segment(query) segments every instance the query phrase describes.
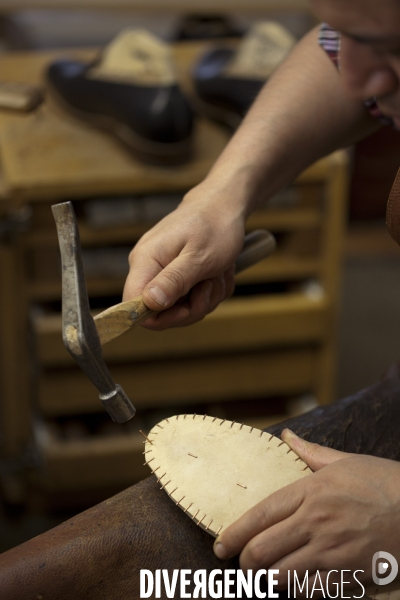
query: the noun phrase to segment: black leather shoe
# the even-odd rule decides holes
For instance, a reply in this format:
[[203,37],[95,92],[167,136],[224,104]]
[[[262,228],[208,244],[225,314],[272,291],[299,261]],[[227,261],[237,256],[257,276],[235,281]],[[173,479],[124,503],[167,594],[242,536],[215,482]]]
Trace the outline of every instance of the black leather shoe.
[[197,97],[196,102],[199,110],[206,115],[233,128],[237,128],[265,82],[265,79],[247,79],[225,75],[224,70],[230,63],[236,52],[228,48],[216,48],[206,53],[197,64],[193,73],[194,86]]
[[47,82],[50,93],[57,103],[71,114],[103,130],[110,132],[141,159],[158,164],[179,164],[189,160],[191,152],[191,137],[193,126],[193,112],[177,84],[167,85],[137,85],[127,82],[93,78],[88,75],[90,66],[75,61],[61,60],[50,65],[47,74]]
[[210,50],[202,57],[195,67],[193,73],[194,86],[197,97],[197,105],[199,110],[208,116],[235,128],[238,126],[271,73],[288,52],[295,42],[290,33],[277,23],[271,22],[261,22],[255,24],[240,44],[236,50],[222,47]]

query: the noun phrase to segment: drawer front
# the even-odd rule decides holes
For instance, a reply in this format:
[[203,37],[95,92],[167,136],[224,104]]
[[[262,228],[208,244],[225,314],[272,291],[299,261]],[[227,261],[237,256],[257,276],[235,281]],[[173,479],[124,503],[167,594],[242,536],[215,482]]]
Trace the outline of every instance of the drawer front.
[[[270,350],[191,358],[181,358],[166,360],[156,360],[119,365],[113,365],[110,370],[114,380],[120,384],[138,409],[201,402],[223,401],[245,398],[257,398],[276,395],[288,395],[313,392],[318,373],[319,359],[318,346],[306,348]],[[100,412],[102,408],[97,391],[87,377],[76,367],[47,370],[39,379],[38,401],[40,410],[44,416],[53,416],[75,414],[86,412]]]
[[[329,305],[324,297],[315,300],[302,293],[290,293],[265,296],[234,298],[221,304],[215,311],[202,321],[190,327],[184,328],[177,328],[155,333],[139,327],[104,346],[103,355],[107,363],[147,360],[151,358],[163,358],[195,356],[219,352],[234,352],[240,349],[245,350],[261,349],[271,346],[279,346],[323,341],[327,333],[331,311]],[[75,364],[63,345],[61,333],[61,316],[57,314],[44,316],[36,316],[33,320],[33,324],[39,361],[43,368],[47,369],[60,366],[69,366]]]

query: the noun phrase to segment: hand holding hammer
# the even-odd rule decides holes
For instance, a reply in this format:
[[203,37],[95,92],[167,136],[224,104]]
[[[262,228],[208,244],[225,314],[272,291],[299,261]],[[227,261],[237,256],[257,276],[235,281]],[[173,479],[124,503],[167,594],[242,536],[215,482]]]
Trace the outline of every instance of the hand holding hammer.
[[[147,319],[154,313],[144,303],[140,297],[113,306],[93,318],[91,314],[82,263],[79,232],[71,201],[53,205],[52,210],[56,223],[61,254],[62,268],[62,325],[64,345],[99,391],[100,399],[114,421],[121,423],[133,417],[136,410],[120,386],[114,383],[102,357],[101,346],[115,338],[120,336]],[[247,235],[243,248],[235,263],[236,274],[270,255],[275,248],[276,242],[271,233],[259,229]]]

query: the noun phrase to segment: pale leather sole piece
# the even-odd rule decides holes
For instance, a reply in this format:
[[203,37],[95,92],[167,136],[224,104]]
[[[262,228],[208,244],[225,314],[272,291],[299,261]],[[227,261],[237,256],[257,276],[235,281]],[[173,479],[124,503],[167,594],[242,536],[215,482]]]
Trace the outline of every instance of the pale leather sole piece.
[[215,537],[252,507],[269,495],[287,485],[311,474],[311,468],[291,450],[287,444],[276,437],[250,426],[204,415],[175,415],[162,421],[151,430],[145,443],[145,461],[158,479],[162,488],[182,511],[199,526]]

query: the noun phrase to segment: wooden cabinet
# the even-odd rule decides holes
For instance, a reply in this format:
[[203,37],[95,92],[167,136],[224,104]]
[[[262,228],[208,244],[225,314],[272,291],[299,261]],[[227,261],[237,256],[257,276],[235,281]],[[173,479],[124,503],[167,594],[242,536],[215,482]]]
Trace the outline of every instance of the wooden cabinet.
[[[279,245],[275,254],[237,277],[237,294],[197,325],[157,333],[139,328],[104,347],[104,357],[115,380],[123,386],[138,410],[137,416],[125,426],[113,424],[102,410],[95,388],[75,365],[61,342],[61,283],[58,245],[50,204],[72,198],[78,215],[89,294],[95,311],[119,301],[127,269],[127,253],[140,236],[178,203],[184,191],[201,181],[228,140],[228,132],[201,118],[197,119],[195,159],[186,166],[167,169],[152,167],[136,162],[107,137],[57,112],[47,103],[32,115],[0,113],[0,143],[3,173],[3,198],[0,202],[0,217],[11,233],[2,235],[0,247],[0,327],[1,417],[3,486],[10,500],[19,499],[26,480],[42,490],[61,492],[125,486],[149,474],[143,467],[141,429],[146,430],[163,417],[180,412],[205,412],[259,425],[261,417],[271,419],[288,412],[286,400],[312,393],[322,404],[333,400],[340,259],[347,186],[347,155],[341,151],[313,165],[297,181],[248,218],[247,229],[267,228],[275,234]],[[8,55],[0,59],[3,77],[37,82],[54,53]],[[185,43],[174,49],[184,86],[188,86],[188,68],[202,48],[199,43]],[[73,55],[89,59],[94,53],[72,51]]]
[[[106,9],[119,10],[166,11],[166,5],[162,0],[0,0],[0,13],[10,13],[20,10],[26,10],[42,8],[47,9],[80,9],[89,10]],[[244,2],[243,0],[233,0],[229,5],[229,12],[254,12],[258,14],[266,10],[273,12],[289,11],[294,12],[310,12],[309,4],[304,0],[253,0]],[[228,9],[225,1],[219,2],[208,0],[200,2],[192,2],[189,8],[197,14],[222,14]],[[185,0],[173,0],[168,3],[167,12],[173,11],[186,13],[188,9]]]

